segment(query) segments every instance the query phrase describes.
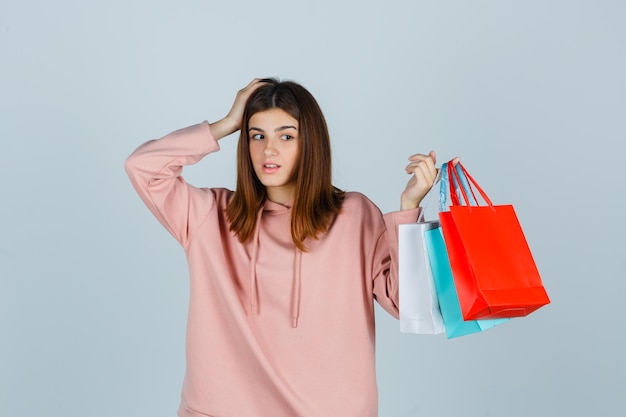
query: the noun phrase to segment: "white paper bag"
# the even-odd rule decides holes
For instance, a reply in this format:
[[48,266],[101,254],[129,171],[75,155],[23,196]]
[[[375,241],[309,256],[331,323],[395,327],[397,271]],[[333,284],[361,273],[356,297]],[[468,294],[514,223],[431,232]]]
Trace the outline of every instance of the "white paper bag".
[[430,263],[423,237],[424,231],[439,227],[439,221],[431,221],[399,225],[399,292],[400,330],[404,333],[429,334],[439,334],[445,332],[442,316],[440,311]]

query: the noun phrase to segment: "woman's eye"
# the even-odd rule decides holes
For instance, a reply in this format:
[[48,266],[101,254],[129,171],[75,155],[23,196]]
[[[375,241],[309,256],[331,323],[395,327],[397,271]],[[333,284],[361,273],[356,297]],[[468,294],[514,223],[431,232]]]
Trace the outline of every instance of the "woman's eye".
[[285,141],[287,141],[293,139],[293,136],[286,134],[285,134],[281,136],[281,139]]
[[261,134],[254,134],[256,135],[252,135],[251,138],[253,140],[261,140],[263,139],[263,135]]

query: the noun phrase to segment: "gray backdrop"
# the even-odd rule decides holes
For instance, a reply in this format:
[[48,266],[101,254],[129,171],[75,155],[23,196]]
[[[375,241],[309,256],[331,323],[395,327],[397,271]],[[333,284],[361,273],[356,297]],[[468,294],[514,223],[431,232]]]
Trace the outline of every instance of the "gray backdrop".
[[[619,1],[293,1],[31,1],[1,0],[0,9],[0,415],[9,417],[52,416],[175,416],[184,369],[184,336],[187,307],[187,270],[183,251],[142,205],[123,173],[123,160],[139,143],[204,119],[213,121],[227,113],[236,91],[257,76],[275,76],[303,83],[318,99],[328,119],[333,140],[336,186],[366,193],[384,212],[396,209],[407,177],[403,170],[408,154],[437,149],[440,162],[458,154],[495,202],[514,204],[553,304],[481,334],[456,339],[399,334],[398,323],[378,309],[378,361],[381,417],[416,416],[623,416],[626,381],[623,311],[626,275],[623,160],[626,106],[626,3]],[[224,140],[222,152],[187,170],[187,179],[198,186],[234,186],[235,138]]]

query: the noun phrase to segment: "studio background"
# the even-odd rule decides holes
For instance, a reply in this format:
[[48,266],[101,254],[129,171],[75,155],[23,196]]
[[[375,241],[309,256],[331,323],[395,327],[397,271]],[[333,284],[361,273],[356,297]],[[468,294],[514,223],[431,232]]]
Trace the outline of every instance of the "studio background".
[[[0,417],[175,416],[184,372],[184,344],[188,294],[187,269],[183,250],[141,203],[123,172],[123,160],[141,143],[193,123],[221,118],[228,111],[237,91],[255,77],[275,76],[300,82],[314,94],[325,112],[332,136],[335,184],[343,189],[362,191],[385,212],[397,209],[407,177],[403,170],[409,154],[437,150],[439,163],[458,155],[496,204],[514,204],[553,304],[480,334],[455,339],[399,334],[398,322],[377,308],[377,362],[381,417],[422,416],[454,417],[495,416],[623,416],[626,379],[623,313],[626,271],[623,152],[626,133],[626,3],[619,1],[353,1],[329,0],[307,1],[31,1],[1,0],[0,11]],[[236,135],[221,141],[222,150],[185,171],[186,180],[196,185],[234,187]]]

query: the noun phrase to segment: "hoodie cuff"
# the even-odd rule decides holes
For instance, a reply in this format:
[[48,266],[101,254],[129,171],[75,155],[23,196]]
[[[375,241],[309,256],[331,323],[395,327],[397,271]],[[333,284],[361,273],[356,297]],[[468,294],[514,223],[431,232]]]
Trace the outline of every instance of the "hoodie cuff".
[[413,209],[396,211],[385,214],[384,216],[387,223],[391,222],[391,223],[395,225],[404,224],[415,223],[417,220],[423,208],[420,207]]
[[417,222],[417,220],[422,209],[421,207],[417,207],[419,208],[391,212],[384,215],[383,218],[385,224],[388,232],[391,233],[390,235],[391,242],[397,242],[398,234],[398,225],[403,224],[408,224]]

